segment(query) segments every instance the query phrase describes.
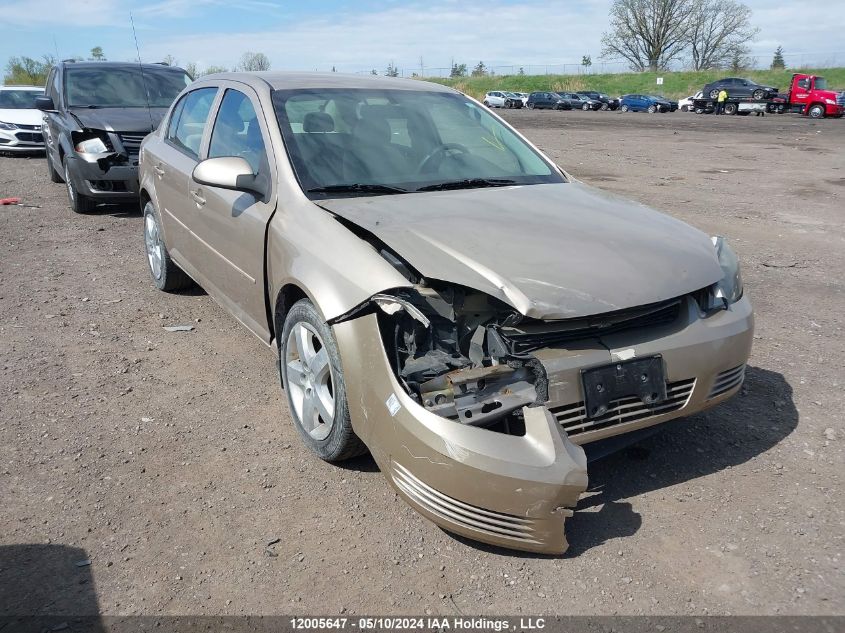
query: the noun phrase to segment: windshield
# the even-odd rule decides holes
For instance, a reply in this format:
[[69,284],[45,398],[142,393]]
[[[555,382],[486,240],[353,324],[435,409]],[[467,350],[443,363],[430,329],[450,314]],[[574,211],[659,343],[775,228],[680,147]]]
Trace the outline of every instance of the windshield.
[[[337,195],[339,186],[359,185],[342,193],[350,195],[371,195],[377,186],[385,193],[445,187],[446,183],[463,188],[512,184],[528,184],[565,182],[559,172],[504,124],[461,94],[410,90],[358,89],[315,89],[306,90],[274,91],[273,102],[285,144],[301,186],[310,195]],[[334,191],[309,191],[328,188]]]
[[828,89],[828,84],[826,79],[822,77],[816,77],[814,83],[814,89],[819,90],[824,90]]
[[65,88],[69,107],[115,107],[120,108],[151,107],[165,108],[170,106],[173,100],[192,80],[182,69],[159,68],[121,67],[105,67],[99,68],[89,67],[67,68],[65,76]]
[[43,95],[43,91],[37,90],[0,90],[0,109],[35,109],[35,97]]

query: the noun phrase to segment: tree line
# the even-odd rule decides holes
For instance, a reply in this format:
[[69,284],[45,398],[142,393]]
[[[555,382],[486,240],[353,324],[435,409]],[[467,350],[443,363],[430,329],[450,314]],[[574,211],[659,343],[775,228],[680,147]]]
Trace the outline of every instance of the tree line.
[[[58,61],[53,55],[43,55],[40,60],[25,56],[16,56],[10,57],[5,68],[3,82],[8,85],[28,85],[41,86],[45,84],[50,70]],[[232,68],[211,65],[201,69],[193,62],[185,63],[184,68],[193,79],[209,74],[233,71],[262,71],[269,70],[271,66],[270,59],[262,52],[245,52],[241,57],[237,65]],[[102,47],[96,46],[91,49],[89,57],[75,56],[69,59],[76,61],[108,61]],[[162,62],[170,66],[179,66],[178,60],[171,55],[166,55]]]

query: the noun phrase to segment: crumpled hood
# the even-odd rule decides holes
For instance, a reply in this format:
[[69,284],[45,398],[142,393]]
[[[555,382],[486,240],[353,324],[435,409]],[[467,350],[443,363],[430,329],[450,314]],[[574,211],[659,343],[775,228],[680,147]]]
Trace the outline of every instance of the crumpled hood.
[[71,108],[72,114],[86,127],[93,129],[111,131],[145,133],[149,133],[157,127],[166,113],[167,108],[114,108],[98,108],[94,109],[80,108]]
[[371,232],[406,260],[424,276],[471,287],[505,301],[526,316],[543,319],[573,318],[614,311],[673,298],[705,287],[721,279],[722,273],[710,237],[686,224],[644,206],[599,191],[577,182],[566,183],[351,198],[318,201],[320,206]]

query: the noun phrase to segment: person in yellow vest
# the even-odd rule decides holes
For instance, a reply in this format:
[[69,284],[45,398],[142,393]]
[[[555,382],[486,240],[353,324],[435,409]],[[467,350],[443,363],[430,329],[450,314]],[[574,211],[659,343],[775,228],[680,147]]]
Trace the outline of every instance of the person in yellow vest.
[[723,87],[718,94],[717,101],[716,114],[724,114],[725,108],[725,103],[728,97],[727,91]]

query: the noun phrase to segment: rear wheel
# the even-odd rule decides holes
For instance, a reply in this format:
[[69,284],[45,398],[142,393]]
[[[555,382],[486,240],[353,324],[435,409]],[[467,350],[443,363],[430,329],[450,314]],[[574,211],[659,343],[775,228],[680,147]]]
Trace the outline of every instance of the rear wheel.
[[602,103],[600,110],[605,111],[609,109],[609,104],[605,103]]
[[582,105],[582,109],[583,111],[587,111],[591,109],[589,104],[587,103],[586,103]]
[[74,184],[70,174],[69,161],[65,159],[63,169],[69,203],[72,210],[77,213],[86,213],[91,211],[96,207],[96,203],[90,198],[79,193]]
[[709,96],[712,99],[717,99],[718,97],[719,91],[718,89],[714,89],[710,91]]
[[766,94],[764,90],[762,90],[758,89],[758,90],[753,91],[752,96],[754,100],[762,100],[765,98]]
[[732,103],[727,103],[724,107],[724,113],[727,115],[733,115],[737,113],[738,109],[737,105]]
[[535,108],[535,104],[532,102],[530,102],[527,104],[527,108],[532,110]]
[[625,104],[624,103],[621,107],[622,112],[628,112],[629,110],[629,106]]
[[652,104],[653,105],[649,105],[647,110],[649,114],[650,113],[654,113],[657,111],[657,107],[656,106]]
[[685,105],[684,105],[680,108],[682,112],[688,112],[689,110],[689,106]]
[[812,118],[816,119],[824,117],[825,113],[824,106],[817,104],[813,104],[808,110],[807,115]]
[[143,209],[144,219],[144,239],[148,265],[152,280],[158,289],[164,291],[173,291],[180,290],[190,287],[193,283],[191,279],[171,258],[163,241],[160,225],[160,219],[152,202],[148,201]]
[[339,352],[332,332],[309,300],[303,299],[294,304],[286,316],[281,338],[283,342],[280,366],[283,384],[294,425],[307,446],[324,461],[337,461],[363,454],[368,450],[355,433],[351,425]]

